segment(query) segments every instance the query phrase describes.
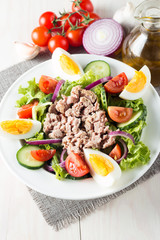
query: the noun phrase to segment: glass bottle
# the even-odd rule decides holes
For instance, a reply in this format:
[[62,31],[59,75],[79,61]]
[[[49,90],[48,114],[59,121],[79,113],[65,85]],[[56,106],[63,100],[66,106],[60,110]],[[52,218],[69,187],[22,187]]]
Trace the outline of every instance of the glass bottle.
[[124,62],[138,70],[144,65],[146,65],[150,68],[152,78],[151,83],[155,86],[160,86],[160,0],[146,0],[140,4],[135,10],[135,18],[139,20],[140,24],[134,28],[124,41],[122,48],[122,59]]

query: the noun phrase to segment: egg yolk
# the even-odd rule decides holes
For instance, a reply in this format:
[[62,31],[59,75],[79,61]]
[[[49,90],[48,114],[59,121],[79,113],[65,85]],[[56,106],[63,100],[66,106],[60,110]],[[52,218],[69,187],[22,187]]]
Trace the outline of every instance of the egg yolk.
[[77,64],[70,58],[64,54],[63,53],[60,57],[60,65],[63,71],[69,75],[75,75],[80,73],[80,70]]
[[3,131],[4,131],[8,133],[16,135],[23,134],[24,134],[30,131],[32,127],[33,123],[31,121],[27,120],[20,120],[16,119],[18,120],[9,120],[1,122],[0,125]]
[[135,71],[135,74],[131,80],[125,88],[128,92],[135,93],[140,92],[144,87],[146,83],[146,78],[145,74],[141,71]]
[[114,166],[113,165],[110,161],[110,160],[105,157],[102,156],[97,154],[89,154],[89,160],[93,169],[97,174],[102,176],[106,176],[111,172],[114,170]]

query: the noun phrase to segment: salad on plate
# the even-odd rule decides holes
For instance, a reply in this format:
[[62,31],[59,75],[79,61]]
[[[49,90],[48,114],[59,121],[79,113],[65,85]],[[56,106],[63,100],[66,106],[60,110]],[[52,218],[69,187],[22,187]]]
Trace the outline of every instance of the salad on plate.
[[16,103],[18,119],[6,120],[0,122],[0,134],[6,137],[22,140],[22,146],[17,153],[17,160],[22,166],[32,170],[43,168],[47,171],[56,175],[58,180],[67,179],[78,180],[91,177],[98,183],[107,187],[111,186],[120,178],[124,171],[135,168],[148,163],[150,159],[150,150],[141,140],[143,129],[146,125],[147,109],[143,102],[142,96],[144,95],[150,83],[151,78],[149,69],[145,65],[140,71],[136,71],[132,79],[128,79],[124,71],[115,76],[111,76],[112,69],[106,61],[98,60],[89,62],[83,70],[80,65],[70,54],[61,48],[57,48],[52,55],[53,71],[57,77],[53,78],[49,76],[42,75],[37,83],[35,79],[28,81],[28,87],[20,86],[18,92],[21,96]]

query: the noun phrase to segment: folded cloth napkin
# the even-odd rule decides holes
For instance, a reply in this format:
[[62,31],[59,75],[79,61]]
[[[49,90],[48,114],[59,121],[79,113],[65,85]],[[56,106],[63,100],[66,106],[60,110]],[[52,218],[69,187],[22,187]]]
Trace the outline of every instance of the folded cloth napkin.
[[[81,201],[57,199],[58,198],[49,197],[35,191],[29,188],[28,188],[30,193],[37,204],[45,219],[48,224],[52,226],[55,230],[59,230],[79,220],[79,218],[87,215],[92,212],[99,207],[107,203],[113,199],[136,187],[139,184],[145,181],[154,175],[160,172],[160,154],[157,159],[150,169],[137,181],[128,187],[114,194],[105,197],[89,200],[81,200]],[[29,61],[25,61],[15,65],[5,70],[0,73],[0,99],[11,85],[19,76],[32,67],[50,58],[50,54],[45,52],[40,54],[37,58]],[[160,87],[156,89],[160,93]]]

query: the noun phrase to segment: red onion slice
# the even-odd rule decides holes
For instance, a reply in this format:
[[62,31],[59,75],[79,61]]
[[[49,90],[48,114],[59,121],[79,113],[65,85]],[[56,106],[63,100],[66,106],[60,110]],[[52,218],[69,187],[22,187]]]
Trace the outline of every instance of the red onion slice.
[[64,149],[61,154],[60,159],[60,165],[59,163],[60,167],[65,168],[64,154],[66,153],[66,149]]
[[89,26],[88,26],[83,35],[83,46],[88,53],[92,54],[103,55],[107,56],[112,54],[119,49],[122,43],[123,37],[123,29],[121,25],[119,23],[112,19],[107,18],[105,19],[101,19],[94,22]]
[[30,145],[34,145],[47,144],[61,143],[62,141],[62,139],[46,139],[42,140],[28,141],[26,139],[26,143]]
[[54,172],[54,171],[51,165],[45,164],[44,167],[44,169],[48,171],[49,172]]
[[119,164],[120,164],[120,162],[124,159],[126,159],[128,153],[128,149],[126,143],[121,139],[119,139],[119,142],[122,144],[123,148],[123,156],[122,154],[121,158],[120,158],[115,161]]
[[57,84],[53,95],[51,100],[53,103],[56,99],[60,90],[62,85],[65,81],[66,80],[60,80]]
[[104,83],[110,80],[111,79],[113,78],[111,76],[107,76],[107,77],[102,78],[92,83],[85,87],[86,90],[89,90],[102,83]]
[[131,139],[134,144],[135,144],[135,143],[134,139],[132,135],[126,132],[122,131],[113,131],[111,132],[107,135],[112,136],[120,136],[125,137]]
[[64,155],[66,151],[66,149],[64,149],[61,154],[60,159],[60,163],[64,162]]

